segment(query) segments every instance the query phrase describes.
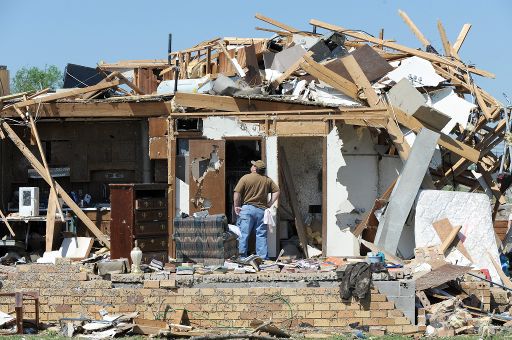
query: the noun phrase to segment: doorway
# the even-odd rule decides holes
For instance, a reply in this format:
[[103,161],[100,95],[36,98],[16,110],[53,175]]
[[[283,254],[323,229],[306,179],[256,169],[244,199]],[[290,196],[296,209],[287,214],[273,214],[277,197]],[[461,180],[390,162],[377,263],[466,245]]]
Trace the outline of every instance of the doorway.
[[262,139],[226,139],[225,146],[226,157],[225,160],[225,174],[226,182],[225,180],[226,214],[229,224],[236,224],[236,217],[233,206],[233,193],[236,185],[241,177],[250,172],[251,160],[255,160],[264,159],[263,144]]

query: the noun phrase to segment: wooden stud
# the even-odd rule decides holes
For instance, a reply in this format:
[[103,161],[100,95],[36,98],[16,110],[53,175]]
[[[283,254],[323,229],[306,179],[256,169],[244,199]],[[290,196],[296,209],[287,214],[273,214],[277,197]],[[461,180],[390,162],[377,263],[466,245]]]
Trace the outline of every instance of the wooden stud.
[[445,54],[445,55],[449,57],[452,56],[452,49],[447,37],[446,32],[443,25],[442,24],[441,20],[437,20],[437,25],[440,36]]
[[404,21],[418,39],[422,44],[424,48],[426,48],[432,44],[429,41],[423,34],[419,29],[404,11],[400,10],[398,10],[399,14]]
[[168,235],[169,239],[168,246],[168,256],[175,258],[176,256],[176,248],[175,241],[173,236],[174,232],[174,219],[176,215],[176,188],[175,190],[176,183],[175,179],[176,173],[175,174],[176,164],[176,138],[175,121],[172,115],[169,115],[168,119],[167,146],[167,162],[168,172],[167,179],[168,187],[167,191],[168,209]]
[[472,26],[471,24],[467,23],[465,24],[464,24],[454,44],[453,45],[453,50],[458,53]]

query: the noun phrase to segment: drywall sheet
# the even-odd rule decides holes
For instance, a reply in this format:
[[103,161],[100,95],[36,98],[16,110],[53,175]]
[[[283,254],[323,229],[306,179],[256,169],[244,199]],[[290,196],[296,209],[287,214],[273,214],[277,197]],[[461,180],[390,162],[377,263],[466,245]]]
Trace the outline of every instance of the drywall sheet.
[[260,136],[259,124],[253,123],[249,123],[241,122],[235,118],[231,117],[209,117],[203,119],[203,135],[209,139],[221,139],[224,137],[253,136]]
[[446,134],[449,134],[453,129],[457,123],[465,129],[467,128],[468,119],[472,109],[476,108],[477,106],[456,95],[450,87],[436,91],[430,92],[426,104],[452,118],[449,122],[441,131]]
[[[416,247],[424,247],[441,244],[441,242],[432,224],[433,223],[447,217],[453,226],[462,225],[459,236],[475,263],[472,265],[476,268],[485,268],[489,270],[493,281],[497,282],[501,281],[492,263],[487,255],[488,251],[499,264],[499,257],[492,220],[492,211],[490,199],[485,194],[432,190],[422,190],[417,197],[414,217],[415,227],[415,237]],[[447,255],[447,259],[450,263],[464,266],[471,265],[470,261],[465,258],[456,248],[452,248]]]
[[386,77],[397,83],[404,78],[409,80],[414,87],[431,86],[436,86],[445,79],[438,75],[435,71],[431,63],[428,61],[419,57],[414,56],[403,60],[398,68],[388,73]]
[[375,244],[392,254],[396,253],[402,232],[411,208],[429,165],[436,145],[439,138],[439,134],[433,131],[423,128],[418,135],[400,176],[390,197],[389,203],[383,217],[380,221],[375,240]]

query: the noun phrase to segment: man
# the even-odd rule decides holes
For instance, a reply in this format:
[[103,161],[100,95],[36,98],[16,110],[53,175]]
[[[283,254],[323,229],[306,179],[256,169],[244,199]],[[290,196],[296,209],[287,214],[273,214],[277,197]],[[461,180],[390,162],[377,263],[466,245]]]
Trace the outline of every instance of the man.
[[[237,184],[234,190],[234,206],[235,212],[238,216],[237,224],[241,232],[241,236],[239,239],[239,250],[240,256],[247,257],[249,235],[255,230],[256,234],[256,254],[263,259],[268,259],[267,236],[267,225],[263,223],[265,210],[273,205],[278,198],[280,193],[279,188],[274,181],[265,175],[266,169],[266,164],[261,160],[251,162],[250,174],[244,175]],[[268,194],[272,194],[269,202],[268,198]]]

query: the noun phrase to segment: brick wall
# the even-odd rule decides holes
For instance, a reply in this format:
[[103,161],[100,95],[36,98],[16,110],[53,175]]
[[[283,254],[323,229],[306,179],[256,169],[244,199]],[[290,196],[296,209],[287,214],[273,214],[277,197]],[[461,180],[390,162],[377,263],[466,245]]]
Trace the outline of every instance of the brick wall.
[[[167,308],[167,317],[171,318],[175,310],[186,309],[192,325],[198,327],[248,327],[252,319],[260,319],[265,321],[271,318],[280,327],[294,327],[307,324],[323,329],[331,328],[347,329],[349,324],[356,323],[385,329],[390,333],[412,333],[418,330],[386,297],[375,289],[371,289],[371,296],[363,301],[342,301],[337,287],[322,288],[316,287],[294,288],[283,287],[233,288],[215,288],[215,284],[211,284],[209,288],[173,288],[174,280],[154,280],[140,281],[115,287],[111,281],[99,279],[91,280],[92,275],[80,271],[79,266],[67,263],[60,263],[56,265],[20,265],[16,273],[3,274],[0,292],[35,291],[40,294],[40,317],[42,322],[56,321],[64,317],[89,317],[95,319],[101,318],[98,312],[103,308],[111,314],[135,312],[139,312],[141,317],[149,319],[161,319]],[[0,309],[5,312],[14,311],[13,298],[0,297]],[[25,309],[26,318],[34,318],[34,308],[29,302]]]

